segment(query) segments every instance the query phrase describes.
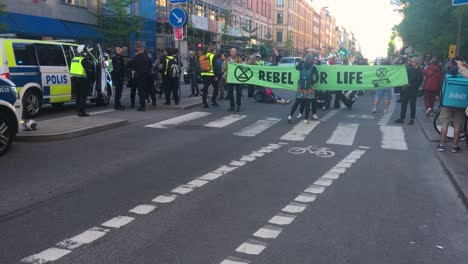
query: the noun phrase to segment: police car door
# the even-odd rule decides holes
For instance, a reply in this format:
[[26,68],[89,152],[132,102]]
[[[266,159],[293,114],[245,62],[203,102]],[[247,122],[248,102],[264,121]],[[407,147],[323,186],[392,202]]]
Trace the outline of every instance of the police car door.
[[41,74],[43,98],[43,103],[61,103],[71,101],[71,81],[69,71],[62,46],[59,44],[49,44],[38,43],[34,44],[36,51]]
[[97,44],[95,48],[92,52],[93,57],[94,57],[96,69],[96,81],[94,85],[94,87],[95,91],[99,91],[101,95],[106,93],[106,78],[105,65],[104,54],[102,50],[101,44]]

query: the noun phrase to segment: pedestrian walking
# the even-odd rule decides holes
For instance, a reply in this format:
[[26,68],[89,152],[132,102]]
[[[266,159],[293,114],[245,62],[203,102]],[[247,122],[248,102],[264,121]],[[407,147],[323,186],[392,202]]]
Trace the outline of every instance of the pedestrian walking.
[[[162,57],[162,62],[163,84],[165,96],[165,101],[164,105],[171,105],[171,94],[174,101],[175,105],[179,105],[179,88],[178,90],[179,80],[180,68],[179,68],[177,59],[173,55],[173,50],[170,48],[166,48],[166,56]],[[179,71],[178,73],[175,71]]]
[[[238,84],[228,83],[230,84],[226,84],[228,96],[230,102],[230,106],[229,111],[234,111],[235,109],[237,113],[241,111],[242,89],[242,85]],[[239,64],[243,64],[243,62],[241,58],[237,55],[237,49],[233,47],[230,51],[230,55],[229,59],[226,60],[223,65],[223,70],[222,70],[224,73],[222,77],[226,83],[226,81],[228,76],[228,70],[229,64],[234,63]],[[234,97],[234,89],[236,93],[236,97]]]
[[111,75],[113,84],[115,87],[114,108],[117,110],[124,110],[125,108],[121,103],[121,99],[122,95],[126,68],[125,70],[124,60],[122,54],[123,50],[120,46],[116,46],[114,50],[114,55],[112,58],[111,65],[112,63],[112,68]]
[[218,80],[215,75],[215,71],[217,66],[214,59],[215,58],[216,46],[212,45],[207,48],[207,53],[199,57],[201,72],[201,76],[203,77],[204,85],[202,92],[203,104],[203,108],[209,108],[207,101],[208,91],[209,85],[213,86],[213,94],[211,98],[212,106],[220,106],[216,101],[219,91],[217,82]]
[[418,94],[419,88],[423,81],[423,74],[420,68],[420,59],[416,57],[413,57],[410,64],[407,69],[409,84],[405,88],[403,93],[403,97],[401,100],[401,109],[400,118],[395,121],[395,123],[404,123],[407,111],[408,102],[410,105],[410,110],[411,114],[410,117],[409,125],[413,125],[416,113],[416,102]]
[[429,66],[424,70],[424,78],[423,89],[422,87],[424,93],[423,97],[426,110],[426,115],[429,115],[432,111],[434,107],[436,100],[440,93],[442,81],[442,72],[439,66],[439,61],[436,59],[432,59]]
[[79,55],[73,58],[71,62],[70,75],[71,75],[72,89],[74,92],[76,97],[77,113],[78,117],[86,117],[90,115],[85,112],[87,97],[92,91],[92,86],[96,79],[95,69],[95,65],[93,60],[90,55],[85,45],[81,45],[76,49]]
[[224,100],[228,98],[227,93],[225,90],[226,80],[227,79],[223,78],[224,74],[223,66],[227,59],[225,53],[221,53],[217,61],[217,70],[216,74],[215,74],[218,80],[219,94],[219,100]]
[[[148,80],[151,76],[152,66],[152,62],[148,55],[144,51],[143,47],[138,46],[136,49],[137,54],[133,60],[132,69],[132,76],[135,80],[138,93],[140,107],[136,110],[141,111],[145,111],[145,104],[148,91],[149,87],[148,86]],[[156,102],[152,103],[155,107]]]
[[190,51],[189,54],[189,63],[187,71],[188,72],[191,85],[191,95],[188,97],[194,97],[199,96],[198,78],[200,74],[200,66],[198,58],[195,53],[194,51]]
[[296,70],[300,70],[300,76],[298,81],[298,85],[296,95],[296,99],[294,104],[288,117],[288,122],[292,124],[292,118],[299,105],[304,104],[305,116],[304,123],[308,123],[308,116],[309,118],[311,100],[314,98],[314,91],[313,86],[318,80],[318,73],[317,69],[314,65],[315,56],[310,53],[296,66]]

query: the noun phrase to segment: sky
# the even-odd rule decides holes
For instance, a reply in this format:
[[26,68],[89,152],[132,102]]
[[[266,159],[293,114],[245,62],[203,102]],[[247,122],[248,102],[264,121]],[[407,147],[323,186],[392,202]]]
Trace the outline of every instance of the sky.
[[392,11],[396,8],[390,4],[390,0],[313,0],[314,4],[320,8],[328,5],[329,14],[336,18],[338,26],[344,26],[345,28],[354,32],[356,39],[360,42],[363,55],[367,58],[372,59],[376,57],[386,57],[388,44],[390,37],[392,27],[400,22],[402,18],[398,12]]

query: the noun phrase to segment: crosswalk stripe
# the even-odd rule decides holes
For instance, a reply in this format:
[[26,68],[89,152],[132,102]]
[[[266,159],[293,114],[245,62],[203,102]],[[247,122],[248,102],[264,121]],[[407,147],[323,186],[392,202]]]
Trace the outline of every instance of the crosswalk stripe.
[[207,127],[218,128],[222,128],[238,121],[246,117],[246,115],[228,115],[230,116],[226,116],[214,121],[208,123],[203,126]]
[[352,146],[359,126],[359,124],[339,123],[337,127],[330,138],[328,139],[327,144],[340,145]]
[[281,119],[277,118],[269,118],[262,120],[258,120],[258,121],[246,127],[235,133],[233,134],[236,136],[253,137],[265,131],[274,125],[281,121]]
[[402,127],[398,126],[380,126],[380,129],[382,133],[382,143],[381,147],[384,149],[404,150],[408,150],[407,144],[405,138],[405,134]]
[[307,124],[302,122],[298,124],[291,130],[287,133],[281,137],[281,140],[292,141],[304,141],[306,136],[316,127],[321,123],[316,121],[312,121],[308,123]]
[[156,123],[145,126],[145,127],[152,128],[167,128],[167,126],[176,125],[182,124],[182,123],[194,120],[210,115],[212,113],[202,112],[193,112],[191,113],[173,118]]

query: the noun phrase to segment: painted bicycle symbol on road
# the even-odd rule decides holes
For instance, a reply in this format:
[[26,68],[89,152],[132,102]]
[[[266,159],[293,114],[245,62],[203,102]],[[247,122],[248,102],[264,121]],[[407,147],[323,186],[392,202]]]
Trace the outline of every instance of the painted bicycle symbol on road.
[[289,153],[296,155],[303,154],[304,154],[308,152],[313,155],[315,154],[315,155],[319,157],[326,158],[332,157],[336,154],[328,148],[322,147],[317,147],[312,145],[304,148],[298,147],[294,147],[289,149]]

